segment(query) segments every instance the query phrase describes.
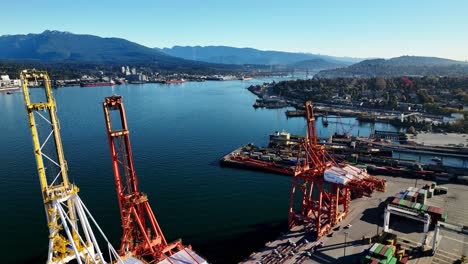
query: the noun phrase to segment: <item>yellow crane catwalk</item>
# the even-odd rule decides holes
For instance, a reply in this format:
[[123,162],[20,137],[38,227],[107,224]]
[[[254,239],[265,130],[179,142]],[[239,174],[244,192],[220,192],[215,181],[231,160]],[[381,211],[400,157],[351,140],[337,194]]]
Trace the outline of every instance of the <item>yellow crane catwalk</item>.
[[[49,76],[45,71],[23,70],[21,76],[23,93],[31,131],[34,151],[49,231],[49,246],[47,258],[47,264],[56,264],[67,263],[72,260],[78,263],[107,263],[99,246],[91,225],[101,234],[107,243],[106,250],[110,254],[108,261],[121,260],[78,195],[79,189],[76,185],[70,183],[67,172],[68,168],[64,156],[60,133],[60,128],[56,113],[56,104],[52,94]],[[28,86],[30,80],[42,82],[44,86],[45,102],[32,102]],[[44,134],[40,133],[44,128],[51,131]]]

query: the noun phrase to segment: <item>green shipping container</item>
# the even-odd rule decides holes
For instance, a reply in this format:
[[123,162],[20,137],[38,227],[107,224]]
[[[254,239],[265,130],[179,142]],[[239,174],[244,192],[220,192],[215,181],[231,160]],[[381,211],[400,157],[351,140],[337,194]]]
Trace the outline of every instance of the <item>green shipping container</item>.
[[420,203],[416,203],[414,207],[415,208],[413,209],[420,210],[422,205]]
[[401,199],[399,203],[399,205],[404,206],[406,205],[406,200],[402,199]]
[[374,252],[376,254],[378,254],[381,250],[383,247],[382,243],[381,245],[380,243],[379,245]]
[[427,211],[428,207],[427,205],[423,205],[421,208],[422,211]]
[[386,263],[389,264],[396,264],[397,263],[397,259],[394,257],[392,257],[389,262]]
[[442,221],[445,222],[446,222],[448,214],[447,216],[447,213],[444,213],[442,216]]
[[387,259],[391,257],[392,255],[393,257],[393,253],[394,253],[392,248],[390,246],[385,253],[384,254],[384,255]]
[[417,203],[412,203],[411,206],[411,208],[415,208],[415,207]]

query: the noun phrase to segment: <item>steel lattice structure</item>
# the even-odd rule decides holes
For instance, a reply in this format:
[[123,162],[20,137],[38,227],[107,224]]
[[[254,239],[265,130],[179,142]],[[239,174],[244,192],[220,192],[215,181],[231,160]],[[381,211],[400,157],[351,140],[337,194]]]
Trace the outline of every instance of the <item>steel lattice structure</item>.
[[[67,165],[64,155],[60,133],[60,127],[56,112],[56,103],[52,93],[49,76],[46,71],[25,70],[21,72],[22,87],[26,109],[29,119],[29,124],[31,131],[34,151],[47,220],[49,232],[49,246],[47,258],[47,264],[58,264],[67,263],[73,260],[79,263],[106,263],[93,231],[91,222],[103,237],[106,242],[110,255],[110,260],[121,260],[110,244],[100,228],[78,195],[79,188],[68,180]],[[46,101],[35,103],[31,102],[28,84],[31,80],[43,82]],[[49,133],[43,135],[38,131],[39,126],[46,129],[50,129]],[[37,122],[36,117],[42,122]]]
[[[124,256],[129,253],[143,258],[150,263],[157,262],[165,259],[179,251],[185,250],[190,256],[194,262],[190,263],[198,263],[195,257],[186,250],[180,240],[168,244],[164,236],[153,212],[148,202],[147,194],[141,193],[139,189],[132,156],[129,134],[124,107],[121,96],[106,97],[103,103],[103,107],[111,155],[115,181],[123,231],[119,253]],[[121,127],[114,129],[111,120],[111,111],[117,111],[120,119],[119,124],[113,124]]]
[[[307,131],[306,137],[300,144],[291,193],[288,222],[290,228],[301,223],[311,225],[318,239],[329,231],[336,224],[345,217],[349,210],[349,206],[351,199],[351,190],[356,197],[366,196],[370,196],[374,190],[385,191],[385,181],[365,174],[362,178],[356,179],[357,178],[350,179],[344,184],[333,183],[325,181],[324,176],[325,171],[333,167],[339,168],[344,166],[336,163],[332,157],[327,153],[324,146],[318,144],[312,103],[310,101],[305,103]],[[300,160],[302,151],[305,155],[305,159]],[[353,167],[347,166],[348,169]]]

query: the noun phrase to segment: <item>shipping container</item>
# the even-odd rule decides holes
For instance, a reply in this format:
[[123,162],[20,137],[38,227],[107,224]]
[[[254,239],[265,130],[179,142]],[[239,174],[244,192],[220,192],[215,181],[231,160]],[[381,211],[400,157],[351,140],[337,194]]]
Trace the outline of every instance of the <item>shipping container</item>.
[[369,250],[370,254],[371,253],[375,252],[376,248],[378,247],[379,243],[374,243],[373,245]]
[[419,210],[420,210],[422,205],[420,204],[422,203],[416,203],[414,209]]
[[447,213],[445,213],[441,216],[443,217],[441,218],[443,222],[446,222],[448,214],[447,216]]
[[427,211],[428,212],[432,213],[436,213],[437,210],[436,207],[432,206],[428,206]]
[[434,207],[433,205],[431,212],[435,214],[442,215],[443,213],[443,209],[439,207]]
[[382,244],[378,244],[377,248],[375,249],[374,253],[378,254],[383,247],[383,245]]
[[386,253],[385,251],[384,255],[387,259],[393,256],[394,252],[393,248],[389,247],[388,246]]
[[387,246],[383,246],[379,252],[378,251],[378,255],[383,256],[384,256],[384,255],[386,252],[388,248]]

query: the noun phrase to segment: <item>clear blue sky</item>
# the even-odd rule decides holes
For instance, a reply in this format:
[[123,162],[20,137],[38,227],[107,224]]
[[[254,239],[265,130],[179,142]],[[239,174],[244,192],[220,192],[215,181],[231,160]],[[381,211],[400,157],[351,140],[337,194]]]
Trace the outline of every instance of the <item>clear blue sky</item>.
[[468,0],[447,0],[443,1],[427,0],[274,0],[233,0],[229,1],[217,0],[130,0],[126,1],[114,0],[60,0],[26,1],[9,0],[2,2],[0,35],[13,34],[38,33],[48,29],[90,34],[106,37],[121,37],[151,47],[170,47],[174,45],[225,45],[239,47],[250,47],[266,50],[298,51],[341,56],[364,57],[391,57],[403,55],[419,55],[444,57],[461,60],[468,60]]

